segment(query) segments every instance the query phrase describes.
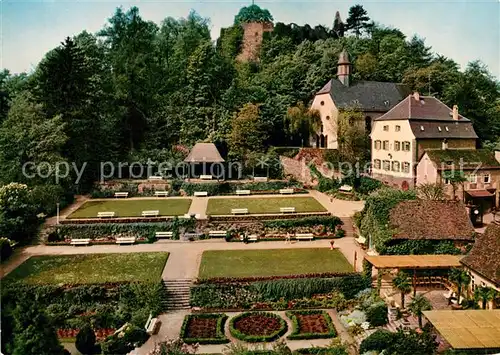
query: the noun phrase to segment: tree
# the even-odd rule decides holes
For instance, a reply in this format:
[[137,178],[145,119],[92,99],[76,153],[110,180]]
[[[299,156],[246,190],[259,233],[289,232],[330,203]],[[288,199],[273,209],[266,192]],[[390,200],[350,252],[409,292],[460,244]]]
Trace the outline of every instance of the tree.
[[[467,180],[463,172],[464,171],[455,170],[452,170],[448,171],[444,171],[442,174],[443,179],[448,179],[452,187],[453,193],[453,200],[457,200],[456,192],[459,185],[463,185]],[[462,187],[462,201],[463,199],[463,195],[464,191],[463,190],[463,186]]]
[[83,354],[94,354],[96,350],[96,337],[94,332],[90,324],[85,324],[80,330],[77,335],[75,345],[78,351]]
[[457,298],[459,303],[462,295],[462,291],[463,287],[467,287],[470,283],[471,279],[469,274],[464,270],[460,268],[452,268],[449,272],[449,280],[456,285],[457,289]]
[[241,8],[239,12],[235,17],[234,24],[237,24],[253,22],[271,22],[274,20],[270,12],[266,9],[262,9],[257,5],[253,4],[246,7]]
[[362,31],[370,27],[370,24],[367,22],[371,19],[367,16],[367,12],[362,5],[353,5],[349,10],[348,17],[346,21],[348,30],[353,31],[356,37],[361,37]]
[[359,160],[363,161],[367,160],[368,148],[368,139],[364,127],[364,117],[361,111],[356,108],[347,108],[339,112],[337,123],[337,134],[338,150],[342,160],[354,164]]
[[263,145],[267,137],[260,119],[260,111],[259,106],[252,104],[246,104],[233,119],[231,131],[228,137],[228,143],[231,153],[236,157],[243,159],[247,158],[251,152],[257,152],[262,151],[264,145]]
[[412,329],[408,331],[399,328],[395,334],[393,340],[385,350],[386,353],[392,355],[409,355],[422,354],[431,355],[436,353],[438,344],[436,341],[436,336],[426,327],[424,327],[422,332],[418,332]]
[[424,327],[423,326],[422,321],[422,316],[424,311],[431,310],[432,306],[429,300],[424,296],[420,294],[416,294],[412,299],[409,305],[409,309],[414,315],[418,317],[419,327],[420,328]]
[[481,307],[482,309],[486,309],[487,303],[495,298],[496,292],[493,288],[483,286],[477,287],[474,292],[474,298],[476,302],[481,302]]
[[296,135],[300,137],[300,141],[303,146],[307,146],[311,137],[314,133],[318,131],[321,125],[321,118],[320,114],[318,110],[313,110],[306,107],[303,103],[304,102],[300,102],[295,106],[288,108],[286,118],[288,122],[288,130],[292,135]]
[[17,306],[13,313],[14,317],[14,326],[13,355],[64,355],[64,350],[59,341],[56,334],[55,329],[42,309],[38,307],[37,303],[32,300],[23,299]]
[[345,27],[345,25],[342,20],[340,15],[339,11],[337,11],[335,17],[333,25],[333,32],[340,38],[344,37]]
[[418,186],[416,187],[419,198],[427,200],[444,200],[445,198],[444,188],[442,184],[425,183]]
[[393,287],[397,289],[400,293],[401,295],[401,308],[404,309],[405,307],[405,295],[411,292],[411,284],[409,276],[404,272],[403,271],[399,271],[396,276],[392,281],[392,283]]

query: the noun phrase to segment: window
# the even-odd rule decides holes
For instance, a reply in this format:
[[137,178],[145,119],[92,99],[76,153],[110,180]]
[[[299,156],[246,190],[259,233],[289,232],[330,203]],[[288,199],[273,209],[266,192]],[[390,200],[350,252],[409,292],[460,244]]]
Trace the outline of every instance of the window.
[[325,102],[323,101],[321,101],[320,104],[322,106],[324,106]]
[[400,125],[396,125],[395,128],[395,130],[396,132],[400,132],[401,130],[401,126]]
[[420,126],[420,130],[423,131],[425,130],[424,126]]
[[399,141],[395,141],[394,144],[394,150],[396,151],[400,151],[401,147],[400,148],[401,143]]
[[388,125],[384,125],[383,128],[384,131],[389,131],[389,126]]
[[442,142],[442,150],[444,150],[448,149],[448,143],[447,139],[444,139]]
[[475,174],[468,174],[466,177],[468,182],[472,183],[476,183],[477,181],[477,175]]
[[388,140],[384,140],[383,143],[383,150],[389,150],[389,142]]
[[449,131],[449,129],[446,125],[445,129],[448,133]]
[[374,168],[376,169],[380,169],[381,167],[381,160],[379,159],[375,159],[374,162]]
[[392,164],[392,171],[397,172],[401,171],[400,170],[400,162],[396,161],[393,161]]
[[330,116],[326,116],[326,119],[329,120],[330,118]]
[[484,174],[483,177],[483,183],[487,184],[491,183],[491,178],[490,174]]
[[387,171],[390,171],[390,161],[388,160],[384,160],[383,163],[383,169]]
[[376,140],[374,143],[375,149],[380,150],[381,148],[381,142],[380,140]]
[[444,184],[446,185],[450,185],[451,183],[450,179],[449,178],[445,178],[444,180]]
[[438,131],[441,132],[442,130],[440,126],[438,126]]
[[402,150],[405,151],[410,151],[410,150],[411,147],[410,142],[406,141],[402,143]]
[[403,172],[405,173],[409,173],[410,171],[410,163],[408,162],[403,162]]

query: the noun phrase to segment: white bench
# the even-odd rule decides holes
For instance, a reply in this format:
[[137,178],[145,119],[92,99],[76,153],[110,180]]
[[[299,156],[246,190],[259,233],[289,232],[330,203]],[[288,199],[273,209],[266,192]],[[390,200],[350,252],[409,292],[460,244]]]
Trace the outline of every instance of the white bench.
[[155,234],[156,238],[172,238],[173,236],[173,232],[156,232]]
[[200,175],[200,179],[203,180],[212,180],[213,176],[211,175]]
[[287,189],[280,189],[279,192],[281,194],[293,194],[294,192],[294,190],[290,188],[285,188]]
[[280,210],[281,213],[295,213],[296,211],[295,207],[281,207]]
[[155,191],[154,195],[157,197],[167,197],[169,194],[169,192],[167,191]]
[[296,240],[313,240],[314,238],[314,237],[313,233],[298,233],[300,234],[296,234],[295,237]]
[[248,208],[237,208],[235,209],[231,209],[231,213],[236,215],[237,214],[248,214]]
[[115,212],[98,212],[97,215],[98,218],[110,218],[115,217]]
[[122,197],[123,197],[127,198],[129,194],[128,192],[115,192],[114,195],[115,198]]
[[159,176],[155,175],[156,176],[150,176],[149,175],[148,180],[163,180],[163,176]]
[[159,214],[159,210],[145,210],[147,211],[142,211],[142,217],[157,217]]
[[251,193],[251,191],[249,190],[236,190],[236,195],[250,195]]
[[346,185],[342,185],[339,189],[339,191],[344,192],[352,192],[353,188],[352,186]]
[[70,244],[75,246],[80,245],[88,245],[90,243],[91,239],[89,238],[83,238],[79,239],[71,239],[71,240]]
[[206,191],[196,191],[192,194],[196,197],[204,197],[208,196],[208,192]]
[[[247,241],[252,242],[257,242],[258,240],[258,236],[256,235],[248,235],[247,237]],[[244,241],[244,237],[242,236],[240,236],[240,240],[243,241]]]
[[134,244],[136,242],[136,238],[134,237],[119,237],[117,238],[116,239],[116,244]]
[[227,231],[220,230],[216,230],[214,231],[209,231],[209,237],[226,237],[227,233]]
[[161,323],[158,318],[154,318],[150,315],[146,323],[145,328],[146,332],[150,335],[153,335],[157,333],[159,329],[159,327]]
[[267,182],[268,180],[268,178],[266,177],[254,177],[254,181],[259,182]]

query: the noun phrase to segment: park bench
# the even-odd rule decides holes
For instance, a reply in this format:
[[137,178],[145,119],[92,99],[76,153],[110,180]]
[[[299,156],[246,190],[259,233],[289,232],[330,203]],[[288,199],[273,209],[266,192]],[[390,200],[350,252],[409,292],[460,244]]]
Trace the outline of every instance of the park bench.
[[115,199],[116,198],[122,197],[127,198],[129,194],[128,192],[115,192],[114,195]]
[[231,213],[235,215],[238,214],[248,214],[248,208],[237,208],[235,209],[231,209]]
[[173,236],[173,232],[156,232],[155,234],[156,238],[172,238]]
[[266,177],[254,177],[254,181],[259,182],[267,182],[268,180],[268,178]]
[[98,218],[110,218],[115,217],[115,212],[98,212],[97,215]]
[[216,230],[214,231],[209,231],[209,237],[226,237],[227,233],[227,231],[220,230]]
[[281,194],[293,194],[294,192],[294,190],[290,188],[286,188],[288,189],[280,189],[279,192]]
[[213,176],[211,175],[200,175],[200,179],[203,180],[212,180]]
[[136,238],[134,237],[119,237],[117,238],[116,239],[116,244],[134,244],[136,242]]
[[167,197],[169,194],[169,192],[167,191],[155,191],[154,195],[157,197]]
[[147,211],[142,211],[142,217],[157,217],[159,214],[160,213],[159,210],[145,210]]
[[196,191],[192,194],[196,197],[204,197],[208,196],[208,192],[206,191]]
[[353,188],[352,186],[346,185],[342,185],[339,189],[340,192],[352,192]]
[[298,240],[313,240],[314,238],[314,237],[313,233],[299,233],[295,235],[295,239]]
[[281,207],[280,210],[281,213],[295,213],[296,211],[295,207]]
[[149,175],[148,180],[163,180],[163,176],[153,175],[155,176],[150,176]]
[[236,195],[250,195],[251,193],[251,191],[249,190],[236,190]]
[[90,238],[80,238],[78,239],[71,239],[70,244],[75,246],[80,245],[89,245],[89,244],[91,240]]
[[[257,242],[258,240],[258,236],[256,235],[248,235],[247,237],[247,241],[250,242]],[[240,237],[241,242],[242,241],[244,241],[244,237],[242,234]]]
[[151,314],[150,315],[146,323],[145,328],[146,332],[150,335],[153,335],[157,333],[161,324],[161,323],[157,317],[153,318]]

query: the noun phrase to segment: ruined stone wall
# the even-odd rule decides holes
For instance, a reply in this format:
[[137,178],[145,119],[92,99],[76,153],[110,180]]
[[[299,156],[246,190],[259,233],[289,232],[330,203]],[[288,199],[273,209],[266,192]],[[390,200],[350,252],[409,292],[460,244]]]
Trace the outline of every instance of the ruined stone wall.
[[264,23],[254,22],[242,24],[244,31],[241,53],[238,55],[237,59],[240,61],[259,61],[259,54],[264,32],[272,32],[274,27],[272,22],[268,22]]

